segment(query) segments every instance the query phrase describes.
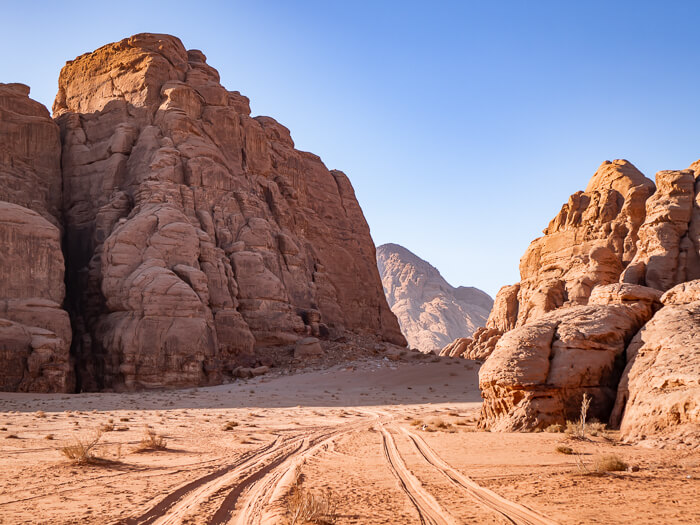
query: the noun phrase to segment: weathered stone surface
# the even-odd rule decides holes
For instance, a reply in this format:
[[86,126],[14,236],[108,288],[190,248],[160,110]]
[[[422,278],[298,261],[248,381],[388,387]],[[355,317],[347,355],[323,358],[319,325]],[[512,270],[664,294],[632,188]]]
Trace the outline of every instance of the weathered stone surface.
[[459,357],[483,362],[490,356],[494,349],[503,332],[497,329],[481,327],[476,330],[471,338],[459,338],[443,348],[440,353],[441,356]]
[[294,358],[303,360],[304,359],[314,358],[323,356],[324,353],[319,340],[313,337],[309,337],[300,340],[296,342],[294,352]]
[[222,373],[258,363],[257,351],[290,344],[306,336],[328,337],[350,330],[400,344],[406,344],[381,290],[370,233],[348,178],[340,171],[329,171],[316,155],[296,150],[288,130],[269,117],[251,117],[247,98],[220,86],[218,74],[198,50],[187,51],[176,37],[143,33],[106,46],[68,62],[61,72],[53,113],[61,127],[69,304],[76,330],[74,347],[82,389],[157,387],[206,384],[220,381]]
[[621,277],[623,282],[645,285],[664,291],[679,283],[700,277],[700,233],[698,221],[698,203],[700,183],[695,181],[695,172],[691,169],[680,171],[662,171],[656,174],[657,191],[646,201],[646,218],[639,231],[638,252]]
[[[533,241],[520,261],[521,276],[516,325],[521,326],[561,306],[585,305],[594,286],[617,282],[622,270],[635,256],[639,228],[645,218],[645,202],[654,190],[654,184],[626,160],[615,160],[601,165],[590,181],[584,192],[576,192],[544,231],[545,235]],[[502,324],[514,324],[511,315]]]
[[0,84],[0,247],[0,366],[0,390],[55,392],[71,391],[74,381],[70,357],[71,332],[69,316],[61,307],[65,297],[64,274],[64,260],[61,248],[60,212],[61,188],[59,129],[43,106],[29,98],[29,87],[19,84]]
[[397,317],[402,330],[410,346],[425,351],[438,351],[456,338],[470,336],[476,328],[484,323],[492,304],[492,299],[485,293],[473,287],[453,287],[442,277],[437,269],[408,250],[396,244],[386,244],[377,248],[377,263],[387,299],[392,311]]
[[624,351],[627,343],[659,306],[659,292],[638,286],[614,284],[595,288],[588,306],[575,306],[559,309],[504,334],[480,370],[479,383],[484,400],[480,423],[484,427],[499,431],[506,431],[541,428],[575,418],[578,412],[583,394],[587,393],[593,398],[589,416],[607,421],[614,403],[618,382],[624,366]]
[[628,440],[647,440],[655,444],[700,447],[700,279],[675,286],[665,293],[661,299],[665,306],[636,334],[627,348],[627,364],[621,380],[611,421],[615,425],[620,425],[621,435]]

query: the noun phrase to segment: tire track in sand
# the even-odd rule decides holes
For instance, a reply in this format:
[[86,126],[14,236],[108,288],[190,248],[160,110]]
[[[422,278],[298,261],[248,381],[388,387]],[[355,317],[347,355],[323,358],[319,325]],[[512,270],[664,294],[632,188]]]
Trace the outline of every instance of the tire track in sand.
[[450,481],[454,485],[460,488],[475,500],[504,517],[511,522],[517,525],[557,525],[556,522],[527,507],[511,501],[486,488],[479,485],[470,478],[453,468],[432,450],[422,437],[401,427],[401,431],[406,434],[420,454],[424,459]]
[[379,426],[382,437],[384,455],[388,462],[391,470],[399,482],[402,488],[418,512],[420,523],[426,525],[458,525],[459,521],[442,508],[434,497],[411,472],[406,466],[399,452],[394,439],[381,422]]

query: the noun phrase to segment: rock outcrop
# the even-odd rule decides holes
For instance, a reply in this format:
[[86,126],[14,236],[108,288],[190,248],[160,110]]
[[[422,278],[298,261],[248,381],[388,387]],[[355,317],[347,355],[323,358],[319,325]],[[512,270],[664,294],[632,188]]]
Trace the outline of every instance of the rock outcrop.
[[493,302],[487,294],[473,287],[452,287],[441,275],[437,269],[408,250],[396,244],[385,244],[377,248],[377,263],[387,300],[392,311],[398,319],[402,330],[410,346],[425,352],[438,351],[455,339],[469,336],[484,323]]
[[490,355],[480,372],[480,385],[484,399],[481,426],[495,430],[534,429],[576,418],[584,392],[594,400],[589,415],[607,421],[621,425],[623,435],[631,439],[662,435],[673,442],[690,443],[688,436],[696,431],[700,354],[696,349],[699,329],[695,280],[700,274],[700,163],[696,163],[688,170],[659,172],[656,177],[657,188],[626,161],[605,162],[592,178],[585,192],[573,195],[541,237],[533,242],[521,260],[521,283],[500,290],[485,327],[478,334],[491,330],[484,342],[471,341],[465,350],[473,354]]
[[0,84],[0,247],[0,378],[0,390],[51,392],[71,391],[75,381],[70,357],[71,329],[68,313],[62,309],[65,295],[63,255],[61,249],[60,213],[61,205],[60,139],[58,126],[52,121],[46,108],[29,98],[29,87],[19,84]]
[[611,420],[614,425],[619,425],[623,438],[630,440],[648,440],[655,444],[700,447],[700,279],[677,285],[660,297],[665,306],[636,334],[627,348],[627,364],[618,390],[616,403]]
[[624,365],[624,354],[626,345],[639,329],[648,321],[659,306],[661,292],[640,286],[615,284],[596,287],[591,294],[589,304],[559,309],[504,334],[480,370],[479,383],[483,399],[481,425],[497,431],[507,431],[542,428],[577,418],[583,394],[587,393],[592,399],[589,415],[607,421],[614,403],[618,384]]
[[350,340],[384,341],[404,346],[405,341],[384,297],[369,229],[347,177],[341,171],[329,171],[316,155],[296,150],[288,129],[268,117],[251,117],[248,98],[221,86],[218,75],[199,50],[186,50],[178,38],[166,35],[140,34],[78,57],[61,69],[53,121],[44,107],[28,98],[27,86],[0,83],[0,237],[5,248],[0,259],[0,389],[46,391],[124,389],[211,384],[240,368],[274,363],[276,353],[292,360],[296,341],[311,337],[326,340],[351,334]]
[[82,389],[193,385],[219,382],[223,373],[239,365],[255,365],[257,350],[287,345],[291,353],[294,341],[308,336],[329,337],[351,330],[403,345],[405,341],[382,293],[369,230],[348,178],[340,171],[329,171],[316,155],[296,150],[288,130],[270,117],[251,117],[247,98],[220,85],[218,75],[200,51],[185,49],[179,39],[166,35],[139,34],[69,61],[62,70],[53,111],[62,131],[64,202],[70,307],[75,327],[75,349]]

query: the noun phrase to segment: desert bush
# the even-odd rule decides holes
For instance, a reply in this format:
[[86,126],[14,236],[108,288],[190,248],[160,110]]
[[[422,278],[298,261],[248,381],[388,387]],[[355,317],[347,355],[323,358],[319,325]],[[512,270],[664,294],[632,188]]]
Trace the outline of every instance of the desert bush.
[[146,429],[143,436],[141,442],[137,446],[134,452],[143,452],[157,450],[163,450],[167,448],[167,443],[163,436],[159,435],[152,429]]
[[308,490],[303,486],[303,476],[299,467],[295,474],[295,480],[287,500],[287,508],[290,519],[291,525],[311,522],[318,525],[328,525],[336,523],[337,519],[336,502],[329,488],[324,493],[315,493]]
[[226,431],[230,431],[232,430],[239,425],[239,423],[235,421],[229,421],[223,426],[223,430]]
[[564,426],[560,424],[553,424],[551,425],[550,425],[544,429],[544,432],[551,433],[560,433],[564,431]]
[[75,438],[75,443],[71,445],[65,445],[60,450],[63,455],[74,463],[80,465],[92,463],[99,459],[95,454],[95,450],[102,435],[102,431],[98,431],[90,438]]
[[4,437],[7,439],[19,439],[19,437],[15,434],[8,434],[8,435]]
[[106,423],[101,426],[100,429],[104,432],[111,432],[115,430],[115,426],[114,424],[110,422],[111,423]]
[[45,418],[46,416],[45,412],[40,410],[36,412],[35,413],[35,417],[40,418]]
[[586,425],[586,421],[588,410],[590,406],[591,398],[587,393],[583,393],[582,402],[580,412],[579,422],[580,428],[580,432],[579,436],[582,438],[585,438]]
[[423,423],[423,421],[419,419],[415,419],[410,422],[411,426],[421,426]]
[[558,452],[562,454],[569,455],[573,454],[574,452],[572,448],[564,445],[559,445],[554,449]]
[[595,471],[600,473],[604,472],[623,471],[628,468],[628,464],[624,462],[621,458],[613,454],[609,454],[607,455],[601,455],[596,457],[593,464]]
[[52,434],[46,434],[48,435],[44,436],[44,439],[49,440],[54,440],[54,435]]
[[429,424],[437,428],[442,429],[446,429],[451,425],[440,418],[432,418],[429,422]]

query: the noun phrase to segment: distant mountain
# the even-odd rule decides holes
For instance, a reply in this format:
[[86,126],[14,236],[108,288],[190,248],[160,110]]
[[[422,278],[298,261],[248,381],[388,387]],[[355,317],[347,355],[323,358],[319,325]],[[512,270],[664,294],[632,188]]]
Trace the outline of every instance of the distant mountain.
[[390,243],[377,247],[377,263],[387,301],[392,311],[397,317],[403,333],[411,347],[424,351],[439,350],[457,338],[470,336],[479,327],[484,325],[493,304],[492,298],[484,292],[474,287],[453,287],[443,278],[437,269],[402,246]]

